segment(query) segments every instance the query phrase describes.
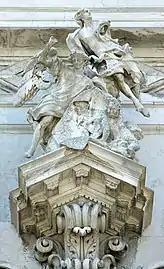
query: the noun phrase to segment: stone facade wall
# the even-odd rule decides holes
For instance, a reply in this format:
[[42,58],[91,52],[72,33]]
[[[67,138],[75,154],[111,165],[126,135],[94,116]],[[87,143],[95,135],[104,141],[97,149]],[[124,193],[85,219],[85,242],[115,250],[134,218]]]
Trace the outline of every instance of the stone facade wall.
[[[17,168],[21,163],[25,162],[24,153],[27,149],[30,143],[32,133],[26,121],[26,114],[27,110],[32,104],[28,104],[21,108],[14,108],[12,105],[12,93],[4,91],[1,85],[0,90],[0,176],[0,239],[1,246],[0,253],[0,260],[4,260],[12,264],[21,268],[26,267],[39,268],[38,264],[33,260],[32,255],[27,249],[27,245],[22,245],[21,240],[15,232],[14,228],[10,224],[10,214],[8,197],[9,191],[17,187]],[[164,185],[163,181],[164,135],[164,100],[149,96],[145,94],[142,97],[151,114],[151,119],[145,119],[137,113],[128,100],[122,97],[124,109],[124,117],[128,120],[132,120],[141,126],[145,134],[144,138],[141,142],[141,149],[137,156],[139,162],[147,167],[147,186],[154,190],[155,194],[154,205],[154,210],[152,224],[147,228],[139,242],[135,259],[134,256],[132,266],[134,269],[140,266],[147,268],[150,264],[163,260],[164,232],[164,208],[163,201]],[[54,1],[33,1],[28,1],[28,5],[24,5],[21,1],[14,0],[11,5],[8,3],[0,4],[0,70],[14,62],[28,58],[46,43],[50,35],[55,35],[59,40],[58,48],[61,56],[65,57],[68,53],[65,48],[65,44],[62,37],[65,37],[74,25],[71,18],[68,25],[69,29],[57,30],[53,28],[41,30],[39,29],[11,29],[3,28],[9,21],[9,26],[18,26],[17,12],[19,13],[20,21],[25,21],[20,12],[21,8],[24,8],[24,12],[27,12],[26,8],[31,7],[31,12],[27,18],[30,24],[25,26],[36,27],[38,22],[39,27],[52,26],[53,20],[53,13],[47,13],[52,5],[55,16],[59,15],[63,16],[63,11],[60,11],[61,6],[55,6]],[[158,26],[159,18],[161,19],[161,24],[163,19],[159,10],[164,3],[160,0],[153,2],[147,1],[115,0],[110,1],[110,8],[108,5],[109,1],[87,1],[85,6],[100,9],[107,7],[111,10],[117,8],[125,8],[120,21],[115,19],[118,12],[118,10],[111,15],[104,15],[112,20],[113,15],[115,28],[113,32],[117,37],[122,38],[123,42],[129,41],[134,47],[134,52],[137,60],[144,61],[162,70],[164,69],[164,38],[162,28],[155,29],[154,26]],[[127,6],[136,8],[138,16],[134,21],[141,24],[143,21],[149,24],[149,29],[130,29],[128,23],[134,14],[130,13],[126,9]],[[39,13],[40,21],[32,22],[34,7],[49,8]],[[152,7],[157,11],[154,15],[154,25],[152,24],[151,17],[143,19],[143,11],[147,12]],[[78,9],[80,4],[77,5],[77,1],[69,1],[69,9],[68,16],[72,16],[74,10]],[[122,30],[117,29],[124,20],[126,28]],[[60,26],[59,21],[63,22],[67,19],[60,17],[58,21],[58,27]],[[7,4],[8,5],[6,15],[3,15]],[[63,1],[63,7],[65,7],[68,1]],[[39,148],[35,157],[40,155]],[[50,23],[49,25],[45,18],[49,18]],[[141,14],[138,10],[143,8]],[[126,18],[127,11],[130,16]],[[13,241],[15,245],[13,252]]]
[[[81,5],[80,1],[70,0],[62,0],[61,2],[49,0],[35,1],[30,0],[28,1],[15,0],[11,1],[12,0],[0,3],[0,26],[5,27],[30,27],[34,28],[39,27],[43,28],[48,27],[60,27],[58,28],[73,27],[77,25],[73,21],[73,17],[74,13]],[[163,17],[162,13],[163,13],[164,4],[162,0],[153,1],[147,0],[110,0],[112,1],[104,0],[91,0],[89,1],[85,0],[82,4],[86,7],[91,9],[95,13],[96,19],[101,19],[105,18],[113,21],[113,27],[162,27],[164,23]]]

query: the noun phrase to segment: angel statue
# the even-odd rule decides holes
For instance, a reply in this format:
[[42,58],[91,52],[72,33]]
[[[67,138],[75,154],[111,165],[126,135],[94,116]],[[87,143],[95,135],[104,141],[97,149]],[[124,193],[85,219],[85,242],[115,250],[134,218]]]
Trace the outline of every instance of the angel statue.
[[[46,146],[51,135],[52,131],[56,124],[63,115],[64,112],[75,96],[76,96],[87,88],[89,88],[91,93],[96,87],[92,81],[83,73],[83,67],[88,58],[82,54],[72,54],[66,62],[62,61],[57,55],[57,52],[54,46],[57,40],[51,37],[46,47],[42,51],[42,52],[32,58],[28,65],[24,74],[27,77],[24,84],[20,88],[16,95],[15,102],[14,101],[15,106],[22,106],[26,101],[30,99],[40,90],[49,90],[48,94],[44,95],[40,103],[35,107],[28,110],[28,122],[33,126],[34,132],[31,148],[26,152],[25,156],[29,158],[33,155],[39,143],[41,142],[42,146]],[[105,91],[105,89],[100,82],[99,87]],[[28,67],[32,65],[33,62],[34,65],[32,70]]]
[[46,91],[39,104],[35,107],[29,109],[28,114],[28,122],[32,125],[34,132],[31,146],[25,155],[28,158],[32,157],[39,143],[45,151],[53,150],[63,145],[76,149],[83,149],[87,144],[89,139],[96,141],[100,144],[121,154],[132,159],[139,148],[138,140],[142,138],[136,134],[136,128],[131,127],[123,122],[120,113],[120,104],[118,100],[109,93],[103,80],[98,77],[90,78],[86,75],[85,70],[89,61],[89,57],[83,53],[76,52],[72,53],[66,60],[62,60],[58,55],[55,46],[57,40],[51,37],[48,43],[43,50],[33,57],[29,62],[23,73],[23,78],[22,85],[16,94],[15,99],[15,106],[21,106],[35,95],[40,90]]
[[[76,52],[85,54],[89,56],[91,65],[90,71],[88,68],[88,73],[91,77],[95,76],[95,75],[104,79],[108,92],[118,99],[120,91],[127,97],[131,99],[135,106],[137,111],[138,111],[146,117],[150,116],[149,112],[145,109],[141,101],[140,92],[149,92],[149,88],[150,89],[154,87],[154,83],[157,79],[156,74],[158,77],[158,71],[152,70],[156,73],[154,76],[155,81],[151,81],[152,77],[152,72],[151,67],[147,67],[146,65],[142,65],[136,62],[134,58],[132,53],[132,49],[127,42],[123,46],[119,44],[118,39],[114,39],[111,37],[110,26],[111,26],[110,21],[106,21],[97,23],[92,21],[91,12],[85,8],[81,8],[75,15],[75,20],[80,27],[72,33],[69,34],[66,41],[69,49],[72,53]],[[147,77],[146,72],[147,68],[149,73]],[[157,85],[155,82],[155,88]],[[163,84],[163,78],[162,81]]]

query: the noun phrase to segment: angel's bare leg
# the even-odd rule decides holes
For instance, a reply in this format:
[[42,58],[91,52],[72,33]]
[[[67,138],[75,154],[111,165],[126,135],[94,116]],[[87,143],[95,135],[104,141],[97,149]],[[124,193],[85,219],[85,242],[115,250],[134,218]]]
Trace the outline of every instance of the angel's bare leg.
[[53,119],[50,123],[45,130],[44,134],[42,138],[42,142],[41,140],[42,145],[46,146],[48,143],[48,142],[52,135],[52,132],[54,128],[60,119],[61,118],[53,118]]
[[114,76],[120,89],[125,95],[126,96],[131,99],[135,106],[137,110],[138,111],[146,117],[150,117],[150,115],[148,111],[144,108],[142,104],[139,100],[133,93],[128,85],[128,84],[125,83],[124,76],[123,74],[115,74]]
[[135,88],[130,89],[132,90],[132,92],[137,99],[141,102],[140,89],[140,84],[137,84],[133,87]]
[[106,86],[108,93],[112,95],[113,97],[118,98],[119,96],[119,91],[117,86],[116,88],[116,83],[113,77],[114,76],[108,76],[110,77],[105,77],[104,80],[106,84]]
[[25,157],[29,158],[32,157],[39,143],[43,137],[44,135],[45,130],[48,126],[54,119],[54,117],[52,116],[46,116],[41,119],[41,120],[37,125],[34,131],[33,137],[32,139],[32,143],[30,149],[25,153]]
[[131,72],[131,76],[135,84],[132,90],[133,93],[137,99],[141,102],[140,90],[141,90],[140,84],[141,78],[142,76],[140,71],[139,73],[139,69],[137,73],[137,71],[135,72]]

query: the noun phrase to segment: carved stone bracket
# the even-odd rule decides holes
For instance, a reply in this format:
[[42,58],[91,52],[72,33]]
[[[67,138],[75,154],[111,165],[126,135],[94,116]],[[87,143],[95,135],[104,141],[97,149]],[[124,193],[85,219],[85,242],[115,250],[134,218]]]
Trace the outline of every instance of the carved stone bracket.
[[[56,240],[43,237],[41,237],[37,240],[34,248],[35,252],[35,258],[40,262],[47,262],[47,268],[55,268],[59,266],[61,268],[76,268],[74,269],[83,268],[110,268],[110,266],[116,267],[117,262],[118,262],[126,255],[128,247],[126,242],[119,236],[110,236],[106,235],[106,238],[105,243],[100,244],[102,234],[105,234],[105,216],[101,209],[101,205],[96,203],[92,203],[75,203],[68,205],[64,205],[61,209],[60,213],[57,217],[57,226],[58,233],[60,233],[64,242],[64,248],[63,252],[61,256],[59,254],[59,250],[55,248],[54,244]],[[56,244],[60,244],[58,240]]]
[[[72,234],[69,239],[71,243],[68,244],[71,251],[69,258],[63,258],[56,252],[55,247],[51,249],[51,247],[55,242],[50,239],[42,237],[37,240],[34,249],[35,257],[40,263],[47,262],[47,268],[57,268],[55,267],[64,268],[93,268],[112,268],[116,268],[117,263],[127,254],[127,244],[122,243],[122,239],[118,236],[113,237],[109,237],[108,244],[108,248],[111,254],[104,254],[100,259],[98,252],[96,256],[96,251],[98,244],[97,239],[98,241],[98,235],[91,234],[90,236],[83,236],[83,244],[80,246],[85,248],[79,252],[77,248],[78,248],[81,242],[81,238],[76,235],[72,236]],[[84,258],[80,258],[81,254],[84,254]]]
[[144,167],[110,151],[94,143],[89,142],[88,146],[84,151],[74,150],[69,150],[65,147],[27,163],[19,167],[19,188],[10,193],[11,219],[19,234],[34,234],[37,238],[34,248],[34,257],[42,264],[46,263],[47,268],[67,268],[80,269],[115,268],[128,252],[128,242],[126,238],[126,234],[134,234],[141,235],[142,231],[150,224],[151,220],[153,196],[153,192],[145,186],[145,169]]

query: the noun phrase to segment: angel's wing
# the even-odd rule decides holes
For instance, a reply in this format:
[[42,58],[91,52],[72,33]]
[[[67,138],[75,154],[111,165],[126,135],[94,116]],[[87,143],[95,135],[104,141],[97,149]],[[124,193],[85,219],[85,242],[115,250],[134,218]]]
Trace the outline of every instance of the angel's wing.
[[[49,41],[43,50],[42,50],[31,58],[27,64],[25,68],[25,69],[20,72],[22,76],[22,82],[17,93],[16,94],[14,100],[14,106],[18,107],[23,105],[26,101],[31,99],[40,89],[47,89],[50,84],[51,86],[52,78],[48,80],[49,84],[47,82],[45,87],[44,87],[42,79],[42,74],[45,69],[46,65],[46,59],[50,50],[57,42],[57,41],[54,37],[50,37]],[[50,74],[47,71],[47,75],[48,77],[48,74],[50,78]],[[44,62],[45,60],[45,65],[39,62]]]
[[50,73],[46,70],[42,68],[36,70],[38,71],[33,72],[33,70],[29,71],[28,77],[29,78],[24,81],[26,82],[22,84],[15,96],[14,104],[16,107],[20,107],[21,106],[28,100],[32,99],[36,94],[39,90],[46,90],[50,89],[53,84],[56,83],[55,77]]
[[32,72],[32,70],[30,70],[27,74],[27,76],[29,76],[27,80],[23,83],[22,84],[17,92],[14,97],[14,103],[13,101],[14,106],[19,107],[23,105],[26,101],[31,99],[38,91],[39,89],[37,87],[37,78],[36,76],[31,74]]
[[145,77],[146,85],[143,85],[143,88],[141,88],[141,92],[149,94],[156,97],[164,97],[164,73],[161,71],[155,68],[148,65],[142,63],[138,63],[139,65],[140,70],[141,70]]

